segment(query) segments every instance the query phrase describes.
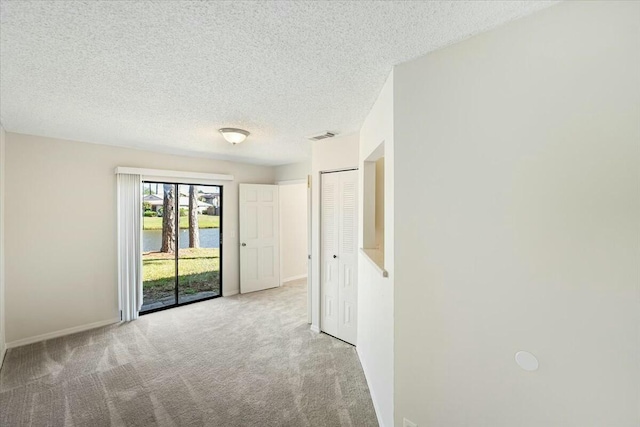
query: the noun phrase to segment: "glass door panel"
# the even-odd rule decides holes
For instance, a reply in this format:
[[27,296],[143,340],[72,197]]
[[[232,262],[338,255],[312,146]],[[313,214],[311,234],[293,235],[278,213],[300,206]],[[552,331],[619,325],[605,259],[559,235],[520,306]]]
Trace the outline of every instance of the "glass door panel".
[[180,221],[178,265],[178,293],[179,303],[187,303],[221,295],[220,280],[220,210],[221,186],[179,185],[180,199]]
[[143,301],[142,312],[172,306],[177,303],[175,288],[176,265],[174,252],[176,239],[173,225],[175,221],[174,205],[175,201],[175,185],[169,184],[143,182],[143,189],[142,250],[143,278]]

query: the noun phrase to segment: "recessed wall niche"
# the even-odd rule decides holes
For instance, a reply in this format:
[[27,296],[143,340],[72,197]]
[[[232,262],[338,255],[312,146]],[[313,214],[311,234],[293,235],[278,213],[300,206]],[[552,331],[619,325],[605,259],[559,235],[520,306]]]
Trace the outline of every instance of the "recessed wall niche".
[[371,154],[365,159],[363,167],[363,240],[362,252],[381,270],[382,274],[386,276],[386,272],[384,269],[384,254],[385,236],[384,229],[385,183],[384,142],[381,142]]

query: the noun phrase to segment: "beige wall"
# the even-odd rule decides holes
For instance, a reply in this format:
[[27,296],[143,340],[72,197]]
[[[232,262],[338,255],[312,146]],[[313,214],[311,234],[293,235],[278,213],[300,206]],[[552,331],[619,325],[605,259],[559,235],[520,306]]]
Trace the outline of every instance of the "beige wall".
[[275,181],[277,182],[306,179],[311,172],[311,160],[300,162],[277,166],[275,168]]
[[376,248],[384,250],[384,230],[385,226],[384,221],[384,212],[385,208],[384,189],[385,183],[384,172],[385,170],[384,157],[382,157],[376,161],[375,169],[376,173],[375,180],[375,238]]
[[[395,68],[395,227],[395,424],[402,425],[403,416],[421,426],[600,426],[633,427],[640,423],[640,2],[566,2]],[[527,373],[514,363],[514,354],[523,349],[539,357],[540,369]]]
[[307,276],[308,266],[308,247],[307,208],[308,200],[306,183],[298,184],[279,185],[280,234],[281,266],[281,283]]
[[116,189],[115,166],[123,166],[229,174],[235,177],[234,182],[224,182],[223,261],[223,294],[228,295],[239,292],[238,218],[238,183],[274,183],[273,168],[206,159],[176,156],[108,146],[17,134],[7,133],[6,158],[6,202],[11,208],[6,210],[6,247],[11,249],[6,253],[7,342],[14,342],[85,325],[117,318],[117,310]]
[[314,142],[312,146],[311,178],[312,194],[312,206],[311,245],[312,249],[311,310],[311,321],[313,330],[319,331],[320,321],[320,284],[319,280],[320,252],[320,192],[321,172],[325,171],[354,168],[358,168],[359,133],[344,135],[333,138]]
[[[391,71],[374,105],[366,118],[360,131],[359,152],[360,178],[359,206],[360,218],[364,218],[364,200],[365,196],[364,179],[364,163],[373,153],[377,153],[380,145],[384,142],[384,242],[384,267],[389,277],[383,277],[379,270],[360,252],[358,259],[358,331],[357,350],[369,387],[380,425],[384,427],[393,427],[394,383],[394,282],[395,278],[394,271],[394,126],[393,119],[394,73]],[[364,247],[364,221],[359,221],[359,236],[360,246]]]

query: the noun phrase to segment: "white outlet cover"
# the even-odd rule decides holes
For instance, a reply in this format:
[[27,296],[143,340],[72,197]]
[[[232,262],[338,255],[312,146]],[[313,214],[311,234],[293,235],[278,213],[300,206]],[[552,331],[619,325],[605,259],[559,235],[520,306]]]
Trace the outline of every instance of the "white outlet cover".
[[517,364],[523,369],[527,371],[535,371],[538,369],[539,365],[537,358],[532,354],[528,352],[524,351],[518,351],[515,355],[515,359]]
[[407,418],[403,418],[403,427],[417,427],[417,424],[411,421],[406,419]]

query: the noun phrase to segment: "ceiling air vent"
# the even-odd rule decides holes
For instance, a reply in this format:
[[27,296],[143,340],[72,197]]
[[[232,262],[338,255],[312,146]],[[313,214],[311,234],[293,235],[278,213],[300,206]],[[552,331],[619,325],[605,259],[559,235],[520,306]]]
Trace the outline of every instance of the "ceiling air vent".
[[309,136],[306,138],[313,141],[317,141],[329,138],[336,136],[336,134],[328,131],[324,132],[325,133]]

